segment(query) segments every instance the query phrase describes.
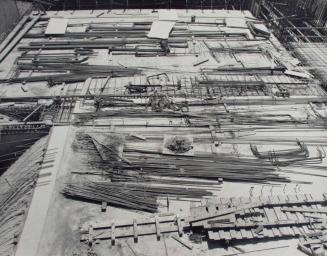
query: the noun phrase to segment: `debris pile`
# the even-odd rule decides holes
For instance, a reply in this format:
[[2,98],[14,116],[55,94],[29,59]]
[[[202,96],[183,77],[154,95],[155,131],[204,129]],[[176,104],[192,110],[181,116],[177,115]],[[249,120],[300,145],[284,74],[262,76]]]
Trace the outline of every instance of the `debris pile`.
[[187,137],[182,137],[176,136],[172,138],[171,138],[167,141],[166,142],[165,147],[169,149],[171,151],[177,153],[183,153],[187,152],[193,148],[192,143]]

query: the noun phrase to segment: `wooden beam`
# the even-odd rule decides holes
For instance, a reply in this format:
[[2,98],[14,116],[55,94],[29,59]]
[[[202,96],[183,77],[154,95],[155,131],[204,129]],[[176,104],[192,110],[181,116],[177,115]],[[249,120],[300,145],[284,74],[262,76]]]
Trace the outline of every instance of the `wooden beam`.
[[318,213],[322,213],[326,214],[327,212],[327,210],[325,209],[313,209],[297,207],[292,208],[286,207],[281,208],[282,211],[293,212],[301,212]]
[[159,220],[157,216],[155,218],[155,223],[156,231],[157,239],[159,240],[161,236],[161,233],[159,224]]
[[0,54],[0,62],[2,62],[5,58],[11,51],[16,45],[24,36],[36,23],[39,20],[40,16],[40,15],[33,17],[33,19],[23,28],[20,31],[10,42],[6,47]]
[[15,27],[7,36],[4,41],[0,44],[0,53],[5,49],[7,45],[11,42],[16,35],[21,29],[27,21],[29,18],[29,16],[24,16]]
[[134,235],[133,233],[134,237],[134,241],[137,242],[138,238],[137,224],[137,220],[135,219],[133,219],[133,229]]
[[193,249],[193,245],[176,236],[173,235],[172,238],[180,243],[190,250],[191,250]]

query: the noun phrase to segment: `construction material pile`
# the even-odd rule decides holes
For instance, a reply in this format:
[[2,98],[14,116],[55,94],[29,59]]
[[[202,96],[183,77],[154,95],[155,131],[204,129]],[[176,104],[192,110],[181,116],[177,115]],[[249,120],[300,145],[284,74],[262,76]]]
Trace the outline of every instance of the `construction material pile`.
[[[142,74],[141,70],[134,68],[128,68],[116,66],[100,65],[92,65],[81,63],[53,63],[52,61],[47,63],[43,59],[44,63],[18,63],[17,71],[38,71],[38,73],[46,73],[48,74],[44,75],[30,76],[24,77],[18,76],[12,78],[0,80],[0,82],[4,82],[15,83],[24,81],[27,82],[34,82],[47,81],[50,85],[59,84],[64,82],[69,83],[85,81],[88,77],[99,78],[105,78],[109,76],[114,77],[127,77]],[[54,73],[56,74],[49,75],[48,73]]]
[[134,241],[137,242],[137,235],[156,235],[159,240],[163,233],[178,233],[180,237],[185,234],[189,234],[205,236],[208,243],[218,242],[225,242],[227,246],[232,242],[237,242],[250,243],[260,240],[281,239],[299,237],[305,237],[300,246],[301,250],[310,251],[307,247],[310,244],[316,244],[325,241],[324,237],[325,221],[327,212],[326,207],[326,194],[321,198],[315,198],[308,194],[300,194],[296,195],[283,195],[263,197],[237,198],[214,198],[207,201],[207,204],[192,208],[189,216],[165,216],[152,218],[128,220],[121,223],[112,222],[112,224],[104,223],[85,223],[81,231],[81,241],[87,241],[91,244],[94,239],[111,239],[113,243],[115,239],[134,237]]
[[171,187],[152,185],[147,185],[128,183],[97,182],[85,182],[83,183],[71,183],[66,185],[63,191],[64,195],[71,198],[83,200],[88,200],[101,203],[105,202],[115,206],[132,209],[153,212],[157,212],[159,205],[157,202],[157,197],[162,196],[166,197],[173,196],[199,198],[212,195],[212,193],[203,189],[193,189],[170,186]]
[[207,233],[209,241],[251,241],[251,239],[264,239],[285,238],[314,235],[318,231],[324,229],[324,220],[326,212],[326,197],[325,193],[322,197],[314,197],[310,194],[300,194],[296,195],[279,195],[277,196],[241,198],[223,198],[212,200],[205,205],[191,209],[191,215],[188,221],[192,229],[199,229]]
[[191,157],[177,156],[167,156],[155,154],[144,154],[140,155],[131,153],[126,153],[125,156],[129,163],[121,162],[112,163],[115,170],[120,170],[118,172],[107,169],[107,172],[111,173],[113,177],[118,177],[122,175],[134,177],[137,175],[143,175],[176,177],[193,178],[215,180],[222,178],[227,181],[247,182],[256,183],[285,182],[291,182],[288,178],[279,174],[269,161],[265,161],[257,159],[247,158],[241,158],[236,156],[216,155],[211,154]]
[[[89,152],[88,165],[102,170],[113,180],[138,182],[148,178],[160,178],[164,177],[175,178],[192,178],[204,180],[215,180],[222,179],[228,181],[260,183],[265,184],[275,182],[285,183],[291,180],[278,172],[276,167],[272,166],[271,162],[266,159],[259,159],[247,157],[240,157],[235,155],[219,154],[201,153],[191,156],[164,154],[160,151],[150,150],[146,148],[127,146],[124,143],[123,156],[116,157],[115,161],[107,161],[102,157],[98,157],[103,155],[102,151],[109,148],[104,145],[100,145],[103,150],[94,143],[94,139],[88,135],[80,135],[77,136],[77,143],[83,152]],[[113,152],[111,148],[110,152]]]

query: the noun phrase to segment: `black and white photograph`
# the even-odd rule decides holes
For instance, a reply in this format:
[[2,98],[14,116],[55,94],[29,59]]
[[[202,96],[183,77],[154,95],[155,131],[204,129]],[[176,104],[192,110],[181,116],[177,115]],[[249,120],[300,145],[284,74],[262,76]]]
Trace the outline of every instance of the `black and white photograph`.
[[306,256],[327,256],[327,0],[0,0],[0,256]]

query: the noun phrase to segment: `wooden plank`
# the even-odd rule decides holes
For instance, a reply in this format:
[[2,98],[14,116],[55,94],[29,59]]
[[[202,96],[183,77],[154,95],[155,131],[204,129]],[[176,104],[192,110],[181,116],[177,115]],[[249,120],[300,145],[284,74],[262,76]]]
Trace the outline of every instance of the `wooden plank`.
[[273,207],[273,210],[276,216],[277,220],[281,220],[281,219],[280,215],[278,211],[278,207]]
[[111,227],[111,242],[114,246],[115,242],[115,237],[116,239],[115,234],[115,224],[113,220]]
[[273,209],[267,208],[265,208],[265,212],[267,215],[268,221],[271,222],[276,221],[277,219],[277,217]]
[[284,221],[288,219],[287,218],[286,214],[282,211],[281,212],[281,207],[276,207],[276,209],[280,218],[280,220]]
[[[92,222],[91,225],[92,225],[94,229],[101,229],[110,228],[112,223],[111,221],[106,221],[108,222],[102,222],[100,223],[96,222]],[[138,225],[144,225],[151,224],[155,224],[155,222],[154,218],[141,218],[137,220]],[[172,215],[172,216],[161,217],[161,220],[167,222],[175,223],[176,216]],[[129,221],[123,221],[121,222],[116,222],[116,227],[125,226],[133,226],[133,222]],[[88,226],[86,229],[81,228],[83,229],[80,231],[86,231],[88,230]],[[181,218],[181,222],[183,220],[185,220]]]
[[210,231],[208,231],[208,236],[210,240],[214,240],[218,241],[221,240],[219,235],[218,232]]
[[281,237],[282,236],[278,228],[273,227],[272,230],[275,237]]
[[305,198],[303,194],[298,194],[297,196],[299,203],[300,203],[304,202],[306,198]]
[[253,239],[254,237],[251,231],[252,230],[246,230],[247,238],[249,239]]
[[303,230],[304,230],[304,234],[310,234],[312,231],[309,230],[308,226],[302,226]]
[[280,203],[284,203],[282,204],[288,203],[286,195],[277,195],[278,200],[279,198]]
[[237,233],[235,229],[231,229],[230,232],[231,239],[237,239],[238,235],[237,237]]
[[295,235],[297,236],[301,235],[300,230],[297,228],[299,227],[293,226],[291,227]]
[[193,249],[193,245],[189,243],[183,239],[182,239],[177,236],[174,236],[173,234],[172,238],[180,243],[190,250],[191,250]]
[[225,239],[227,240],[231,240],[232,238],[232,237],[229,230],[225,230]]
[[285,227],[279,227],[279,230],[282,236],[289,236],[290,234],[287,228]]
[[93,227],[91,226],[89,226],[88,235],[88,243],[91,245],[93,242]]
[[305,202],[310,202],[311,201],[311,197],[310,194],[304,194]]
[[266,237],[273,238],[274,236],[273,232],[271,228],[265,228],[264,231],[264,237]]
[[295,234],[292,228],[290,227],[285,227],[288,229],[288,232],[291,236],[295,236]]
[[243,239],[245,239],[247,237],[247,233],[245,229],[240,229],[240,232]]
[[138,239],[138,235],[137,224],[137,220],[135,219],[133,219],[133,232],[134,240],[137,241]]
[[195,217],[190,217],[190,218],[189,222],[193,224],[192,225],[196,226],[196,222],[200,222],[217,217],[225,215],[232,213],[238,212],[251,208],[260,206],[260,204],[251,204],[237,208],[233,208],[225,209],[221,211],[219,211],[213,214],[209,214],[199,217],[193,218]]
[[254,230],[256,234],[262,233],[263,229],[264,229],[262,225],[260,225]]
[[255,231],[254,229],[250,229],[249,231],[253,237],[254,238],[258,238],[259,236]]
[[327,214],[327,210],[325,209],[321,209],[305,208],[304,206],[302,207],[291,207],[293,208],[287,207],[282,207],[281,209],[282,211],[295,212],[301,212],[318,213],[323,213]]
[[221,238],[221,239],[226,240],[226,238],[225,231],[223,230],[218,230],[218,233]]
[[286,216],[287,216],[287,220],[296,220],[296,216],[295,218],[293,214],[289,212],[285,212]]
[[288,195],[288,203],[294,203],[298,201],[297,197],[294,195]]
[[102,212],[106,212],[107,208],[107,202],[102,202],[101,206],[101,210]]
[[236,239],[240,240],[241,238],[242,240],[242,235],[240,230],[235,230],[235,233]]
[[304,229],[302,228],[304,227],[299,226],[298,229],[300,233],[300,234],[302,237],[305,233]]
[[24,16],[18,23],[12,31],[11,29],[11,31],[1,43],[0,46],[0,53],[4,50],[7,45],[11,42],[16,35],[21,29],[28,20],[29,18],[28,14],[27,16]]
[[176,217],[176,218],[178,230],[179,236],[182,236],[183,234],[181,222],[181,220],[179,216]]
[[301,221],[283,221],[263,222],[258,223],[256,222],[252,222],[248,221],[243,223],[210,223],[204,224],[204,228],[207,229],[219,229],[223,228],[225,229],[230,228],[234,229],[235,228],[247,228],[245,229],[252,228],[257,228],[258,224],[262,225],[264,227],[271,227],[269,226],[277,227],[295,225],[307,225],[310,223],[314,224],[319,223],[320,223],[319,219],[317,220],[310,220],[306,218]]
[[[155,224],[150,224],[152,225],[138,225],[138,236],[152,235],[156,235],[157,233],[157,229]],[[128,228],[118,228],[116,224],[115,227],[115,238],[133,237],[134,235],[133,227],[132,226]],[[175,223],[160,223],[160,234],[176,232],[177,233],[178,231]],[[107,232],[99,229],[94,235],[96,238],[101,240],[104,239],[111,239],[111,233],[109,229]],[[88,239],[88,234],[81,234],[81,241],[84,241]]]
[[156,233],[157,239],[160,239],[161,235],[161,233],[159,223],[158,217],[156,215],[155,220]]

